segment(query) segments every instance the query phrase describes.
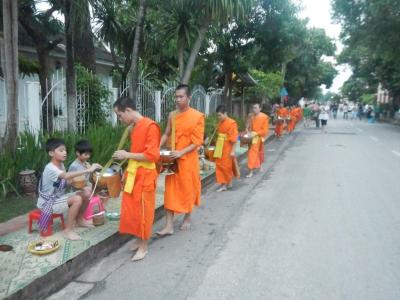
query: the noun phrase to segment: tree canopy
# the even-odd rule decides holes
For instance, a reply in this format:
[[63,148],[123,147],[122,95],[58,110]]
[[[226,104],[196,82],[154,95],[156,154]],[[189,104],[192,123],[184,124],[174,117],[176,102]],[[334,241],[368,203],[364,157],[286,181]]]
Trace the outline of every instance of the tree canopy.
[[379,82],[396,97],[400,97],[400,65],[398,62],[398,55],[400,48],[400,0],[375,0],[363,1],[333,0],[334,17],[342,26],[341,38],[345,47],[337,60],[341,63],[347,63],[352,67],[353,75],[343,87],[343,93],[352,98],[358,98],[364,93],[368,93],[372,90],[376,91],[376,88]]

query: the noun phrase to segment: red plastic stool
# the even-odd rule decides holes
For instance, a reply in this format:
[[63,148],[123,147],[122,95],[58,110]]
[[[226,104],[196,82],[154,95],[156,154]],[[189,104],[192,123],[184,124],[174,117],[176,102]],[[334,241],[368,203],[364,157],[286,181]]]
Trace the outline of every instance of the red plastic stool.
[[[41,231],[40,234],[42,237],[51,236],[53,232],[52,230],[53,220],[57,218],[60,218],[61,220],[63,230],[65,227],[64,218],[63,214],[52,214],[52,218],[51,219],[48,227],[46,231]],[[37,220],[38,221],[41,215],[41,211],[40,209],[36,209],[30,212],[28,217],[29,219],[29,233],[33,232],[32,231],[32,226],[33,220]]]

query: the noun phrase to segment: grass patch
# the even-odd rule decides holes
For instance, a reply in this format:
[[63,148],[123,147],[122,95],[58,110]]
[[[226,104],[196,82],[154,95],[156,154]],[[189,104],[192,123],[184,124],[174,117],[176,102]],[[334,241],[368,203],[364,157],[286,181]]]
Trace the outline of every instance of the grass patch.
[[0,223],[5,222],[13,218],[27,213],[31,210],[36,208],[37,199],[32,197],[24,196],[18,197],[14,194],[10,194],[5,198],[0,196]]

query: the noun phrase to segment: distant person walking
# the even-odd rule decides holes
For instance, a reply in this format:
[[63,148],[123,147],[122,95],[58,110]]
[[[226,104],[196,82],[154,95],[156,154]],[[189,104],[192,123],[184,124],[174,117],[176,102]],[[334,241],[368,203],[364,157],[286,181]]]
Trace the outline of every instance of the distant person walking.
[[313,113],[312,117],[315,121],[316,123],[316,127],[319,128],[320,126],[320,122],[319,118],[320,108],[318,104],[319,103],[314,103],[312,107],[312,111]]
[[367,109],[366,114],[368,122],[369,123],[374,123],[375,121],[374,115],[374,111],[372,107],[372,106],[369,105]]
[[348,120],[348,113],[349,107],[347,103],[346,102],[343,106],[343,118],[344,120]]
[[363,107],[361,103],[359,103],[358,106],[358,111],[357,115],[359,120],[361,121],[363,116]]
[[321,133],[326,133],[326,131],[325,129],[329,118],[329,114],[325,107],[322,107],[318,117],[321,122]]
[[338,107],[337,103],[334,103],[331,108],[331,112],[332,112],[333,119],[336,119],[337,117]]
[[305,104],[303,111],[304,123],[304,127],[307,128],[309,127],[310,122],[312,115],[312,111],[308,105],[309,104]]
[[357,105],[355,105],[352,107],[352,111],[351,120],[355,120],[357,119],[358,109]]

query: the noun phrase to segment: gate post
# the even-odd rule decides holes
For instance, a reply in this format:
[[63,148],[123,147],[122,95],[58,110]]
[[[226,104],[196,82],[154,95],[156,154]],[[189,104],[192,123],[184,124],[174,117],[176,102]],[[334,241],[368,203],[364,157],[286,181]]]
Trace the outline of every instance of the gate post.
[[154,92],[155,104],[155,120],[156,122],[160,122],[161,120],[161,91],[158,91],[158,90]]
[[26,88],[28,101],[27,101],[28,123],[29,129],[34,133],[38,133],[41,129],[41,113],[42,115],[41,108],[40,87],[39,82],[26,81]]
[[210,104],[211,98],[209,94],[207,92],[205,99],[205,114],[207,117],[210,113]]
[[110,108],[111,112],[110,117],[111,123],[114,127],[115,126],[118,124],[118,120],[117,116],[114,112],[113,105],[114,101],[120,97],[121,96],[119,93],[118,88],[112,88],[111,91]]

